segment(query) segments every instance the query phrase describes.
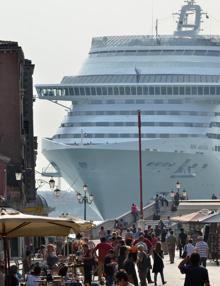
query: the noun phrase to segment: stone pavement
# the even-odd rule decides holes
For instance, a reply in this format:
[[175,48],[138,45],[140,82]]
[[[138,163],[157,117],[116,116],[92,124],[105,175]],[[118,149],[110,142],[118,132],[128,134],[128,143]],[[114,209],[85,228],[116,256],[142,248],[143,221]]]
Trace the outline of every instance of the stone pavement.
[[[164,271],[165,281],[167,281],[167,286],[182,286],[184,285],[185,275],[181,274],[178,268],[178,266],[181,260],[176,258],[174,264],[170,264],[169,261],[169,256],[165,254],[164,263],[165,266]],[[209,271],[210,285],[213,286],[220,286],[220,266],[216,266],[216,263],[208,261],[207,265],[208,273]],[[158,275],[157,282],[158,286],[162,285],[161,278],[160,280],[160,275]],[[177,254],[176,252],[176,257],[178,257]],[[148,284],[151,285],[155,285],[153,284]],[[153,274],[152,277],[153,279]]]

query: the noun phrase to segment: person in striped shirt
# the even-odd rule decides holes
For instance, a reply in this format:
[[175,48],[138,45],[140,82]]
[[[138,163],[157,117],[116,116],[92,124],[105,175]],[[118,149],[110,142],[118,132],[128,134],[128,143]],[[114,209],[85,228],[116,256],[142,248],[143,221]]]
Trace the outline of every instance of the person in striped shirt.
[[206,263],[208,256],[208,249],[209,251],[208,245],[204,240],[202,236],[199,236],[197,240],[197,242],[195,246],[195,252],[199,253],[200,257],[200,265],[204,265],[202,266],[206,267]]

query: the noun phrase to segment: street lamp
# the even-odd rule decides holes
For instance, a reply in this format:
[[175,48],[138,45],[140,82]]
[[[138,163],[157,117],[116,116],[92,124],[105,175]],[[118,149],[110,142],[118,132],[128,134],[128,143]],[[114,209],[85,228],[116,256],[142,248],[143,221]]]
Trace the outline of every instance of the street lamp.
[[21,181],[22,177],[22,172],[21,171],[17,171],[16,173],[15,171],[15,177],[17,181]]
[[83,186],[83,190],[84,194],[82,196],[82,194],[78,192],[76,196],[77,196],[77,199],[80,204],[84,204],[84,220],[86,220],[86,210],[87,204],[92,204],[92,203],[94,200],[94,196],[92,194],[88,194],[88,187],[86,184]]
[[51,179],[49,181],[49,185],[51,189],[54,189],[55,185],[55,181],[51,176]]
[[55,188],[57,189],[54,189],[54,193],[55,197],[58,197],[56,198],[60,197],[61,191],[59,188]]

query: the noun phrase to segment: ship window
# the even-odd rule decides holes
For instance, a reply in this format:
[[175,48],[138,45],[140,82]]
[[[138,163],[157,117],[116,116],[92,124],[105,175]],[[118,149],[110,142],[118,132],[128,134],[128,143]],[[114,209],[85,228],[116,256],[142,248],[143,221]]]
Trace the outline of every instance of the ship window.
[[92,104],[102,104],[103,103],[102,100],[94,100],[93,99]]
[[90,88],[86,87],[85,89],[86,95],[90,95]]
[[70,95],[74,95],[74,89],[73,88],[69,88],[69,91]]
[[84,88],[80,87],[80,94],[84,96],[85,94]]
[[144,104],[145,102],[145,100],[136,100],[136,103],[139,104]]
[[204,93],[205,95],[209,95],[209,87],[205,86],[204,89]]
[[121,113],[120,111],[121,115],[129,115],[129,111],[121,111]]
[[99,87],[95,90],[97,91],[97,95],[101,95],[101,88]]
[[168,113],[165,111],[157,111],[156,114],[159,115],[166,115]]
[[181,86],[180,89],[180,93],[178,94],[183,95],[184,95],[184,87]]
[[96,88],[92,87],[91,90],[92,95],[96,95]]
[[121,126],[123,124],[120,122],[116,122],[115,121],[114,126]]
[[192,87],[192,95],[197,95],[197,87]]
[[191,88],[187,86],[186,89],[185,93],[186,91],[186,95],[190,95],[191,93]]
[[216,94],[218,94],[219,96],[220,92],[220,87],[218,85],[216,89]]
[[184,53],[184,55],[193,55],[194,51],[192,50],[185,50]]
[[138,95],[142,95],[142,87],[138,86],[137,89],[137,93]]
[[125,104],[134,104],[136,102],[133,100],[125,100]]
[[106,103],[109,104],[115,104],[115,100],[107,100]]
[[[166,87],[162,86],[161,89],[161,93],[162,95],[166,95],[167,93]],[[170,90],[172,90],[171,87]],[[170,92],[170,94],[171,94],[171,93]]]
[[203,95],[203,87],[198,87],[198,95]]
[[75,91],[75,95],[78,96],[79,94],[79,88],[75,88],[74,91]]
[[174,87],[173,89],[173,93],[174,95],[178,95],[179,94],[179,90],[178,87]]
[[216,93],[216,89],[213,85],[211,88],[210,86],[210,93],[211,95],[215,95]]
[[132,85],[131,89],[131,93],[132,95],[136,95],[136,87],[133,87]]
[[160,95],[160,87],[156,86],[155,89],[155,95]]
[[125,91],[126,95],[130,95],[130,87],[125,87]]
[[144,95],[148,95],[148,87],[144,87],[143,89],[143,93]]
[[104,111],[96,111],[96,114],[99,115],[104,115]]
[[107,122],[96,122],[96,126],[109,126],[109,123]]
[[206,50],[199,50],[195,51],[194,55],[200,56],[201,55],[205,55],[206,54]]
[[103,95],[107,95],[107,88],[106,87],[102,87],[102,93]]
[[112,87],[108,87],[108,95],[113,95],[113,88]]
[[124,95],[125,91],[124,92],[124,87],[120,87],[119,89],[120,91],[120,95]]
[[154,87],[150,86],[149,89],[149,94],[154,95]]
[[114,87],[114,95],[119,95],[119,92],[118,87]]

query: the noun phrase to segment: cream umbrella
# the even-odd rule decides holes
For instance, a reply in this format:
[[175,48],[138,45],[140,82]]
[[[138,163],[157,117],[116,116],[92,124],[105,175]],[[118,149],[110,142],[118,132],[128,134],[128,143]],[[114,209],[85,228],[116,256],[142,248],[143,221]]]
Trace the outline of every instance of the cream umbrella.
[[41,236],[66,236],[71,233],[78,233],[88,231],[93,227],[92,223],[71,217],[60,218],[30,215],[24,214],[18,211],[11,208],[6,208],[2,207],[0,210],[0,236],[3,240],[4,246],[5,268],[6,272],[9,265],[9,254],[8,243],[7,239],[15,237]]

